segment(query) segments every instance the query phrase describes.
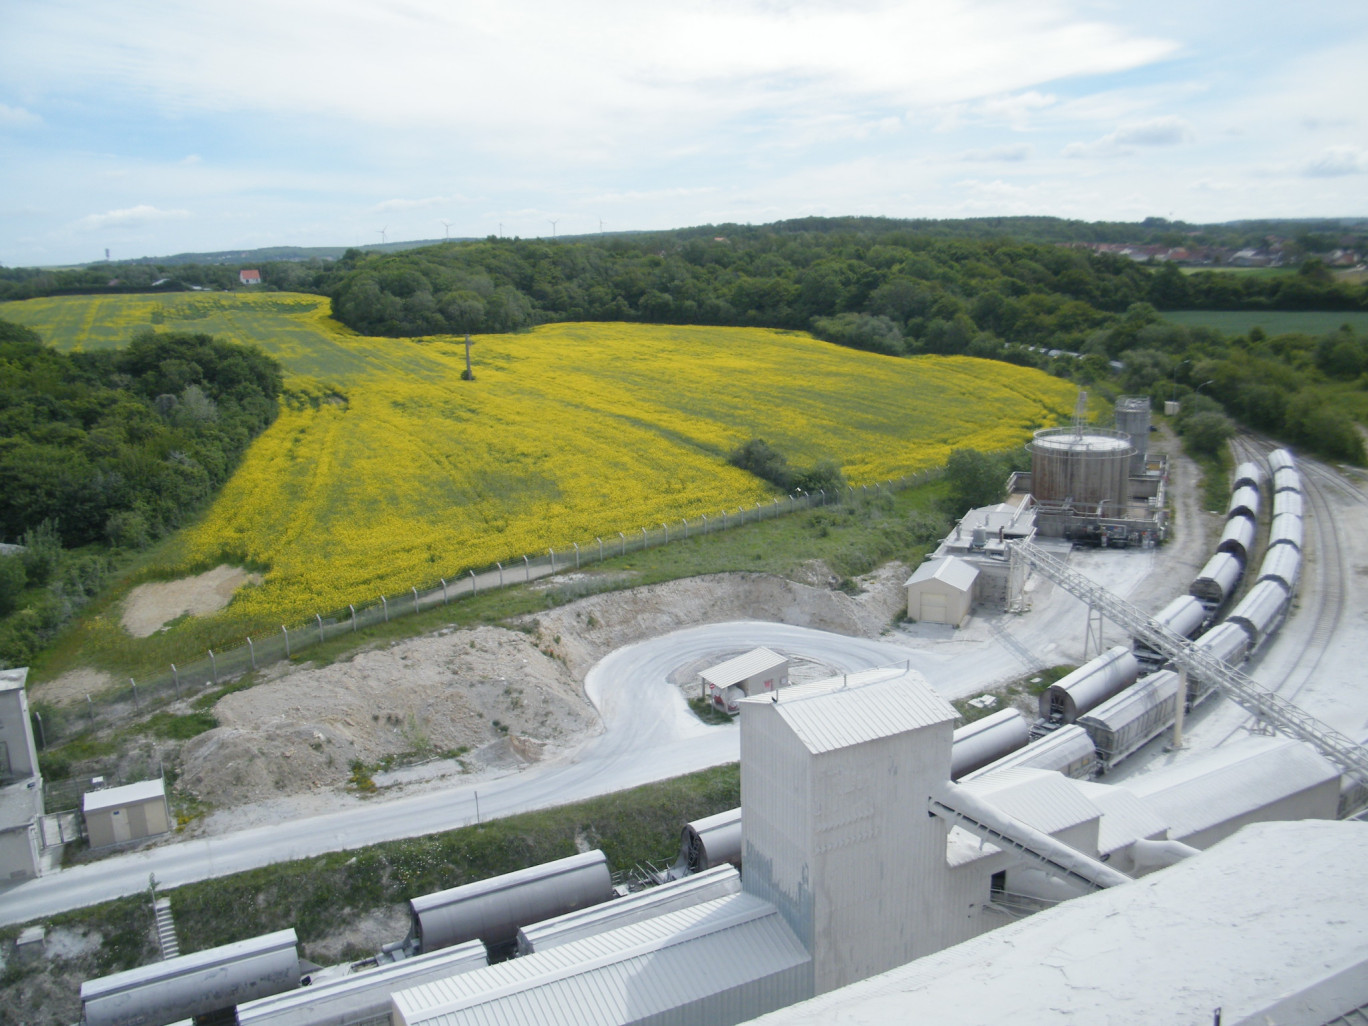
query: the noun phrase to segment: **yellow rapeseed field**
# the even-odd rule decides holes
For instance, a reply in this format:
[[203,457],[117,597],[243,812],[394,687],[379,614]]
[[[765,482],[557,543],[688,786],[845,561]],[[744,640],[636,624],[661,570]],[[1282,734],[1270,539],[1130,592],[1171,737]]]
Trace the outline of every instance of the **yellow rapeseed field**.
[[31,324],[59,346],[120,344],[140,322],[160,329],[196,330],[258,344],[286,366],[288,397],[278,421],[260,437],[207,515],[184,535],[180,558],[186,568],[228,559],[268,568],[263,585],[240,593],[231,610],[245,620],[295,621],[490,565],[640,529],[769,500],[772,489],[726,463],[727,452],[752,436],[764,437],[798,466],[832,458],[855,485],[889,479],[943,463],[952,447],[998,450],[1025,442],[1031,430],[1068,415],[1074,387],[1035,370],[961,357],[891,358],[832,346],[802,334],[759,329],[583,323],[546,326],[525,334],[477,337],[473,350],[475,381],[463,381],[464,345],[456,338],[404,340],[359,337],[329,319],[326,300],[311,296],[220,294],[211,296],[67,298],[9,305],[4,316]]

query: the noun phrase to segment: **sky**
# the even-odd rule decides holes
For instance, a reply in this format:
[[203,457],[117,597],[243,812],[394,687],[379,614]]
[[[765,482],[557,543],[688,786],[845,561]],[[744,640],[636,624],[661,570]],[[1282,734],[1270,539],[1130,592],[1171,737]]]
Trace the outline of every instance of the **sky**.
[[569,235],[850,214],[939,218],[1032,214],[1096,220],[1139,220],[1153,215],[1199,223],[1252,217],[1368,216],[1368,4],[1360,0],[1195,0],[672,0],[237,0],[233,3],[66,0],[0,0],[0,265],[35,266],[283,245],[346,246],[449,237]]

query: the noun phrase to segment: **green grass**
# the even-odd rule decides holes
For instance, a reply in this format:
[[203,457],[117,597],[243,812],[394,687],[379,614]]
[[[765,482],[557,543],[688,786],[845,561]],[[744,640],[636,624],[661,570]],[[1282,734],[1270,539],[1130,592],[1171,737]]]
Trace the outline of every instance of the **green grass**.
[[1167,320],[1189,327],[1208,327],[1229,335],[1245,335],[1254,327],[1259,327],[1268,335],[1299,333],[1317,335],[1337,330],[1341,325],[1348,324],[1360,335],[1368,333],[1368,312],[1303,311],[1216,311],[1193,310],[1165,312],[1162,316]]
[[[184,954],[290,927],[296,929],[306,958],[311,943],[343,930],[370,911],[400,903],[410,898],[575,854],[577,838],[603,850],[613,870],[626,870],[643,861],[671,862],[678,851],[680,831],[684,823],[740,805],[739,766],[732,764],[570,805],[510,817],[452,831],[274,865],[161,892],[170,898]],[[101,973],[127,969],[155,960],[147,897],[140,895],[49,918],[49,925],[97,929],[106,939],[98,960]],[[357,949],[348,957],[360,957],[374,953]]]

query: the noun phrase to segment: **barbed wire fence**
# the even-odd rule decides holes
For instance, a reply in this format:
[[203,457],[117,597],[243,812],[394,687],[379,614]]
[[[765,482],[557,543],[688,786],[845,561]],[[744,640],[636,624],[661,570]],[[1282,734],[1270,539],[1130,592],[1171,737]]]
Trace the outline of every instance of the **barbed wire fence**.
[[944,469],[935,468],[876,484],[845,488],[841,493],[806,493],[800,489],[790,495],[757,504],[598,536],[589,541],[479,568],[468,568],[453,577],[348,606],[293,626],[282,624],[278,632],[250,636],[236,648],[207,652],[205,656],[182,664],[171,664],[165,673],[110,688],[73,705],[35,709],[32,714],[37,745],[42,750],[82,734],[148,714],[177,701],[198,696],[226,686],[249,673],[297,655],[331,639],[480,594],[566,573],[603,561],[825,505],[840,504],[858,505],[884,493],[900,491],[941,477]]

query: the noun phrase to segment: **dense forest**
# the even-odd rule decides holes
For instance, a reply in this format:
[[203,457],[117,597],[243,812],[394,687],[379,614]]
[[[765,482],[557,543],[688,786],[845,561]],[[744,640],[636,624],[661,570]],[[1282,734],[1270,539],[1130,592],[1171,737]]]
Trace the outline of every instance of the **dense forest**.
[[260,351],[200,335],[143,332],[120,350],[65,354],[48,347],[33,330],[0,320],[0,540],[24,545],[22,552],[0,556],[0,617],[23,602],[25,616],[8,617],[0,628],[0,651],[11,661],[22,661],[104,582],[110,548],[139,549],[182,523],[221,487],[238,463],[249,442],[275,419],[282,378],[278,364]]

